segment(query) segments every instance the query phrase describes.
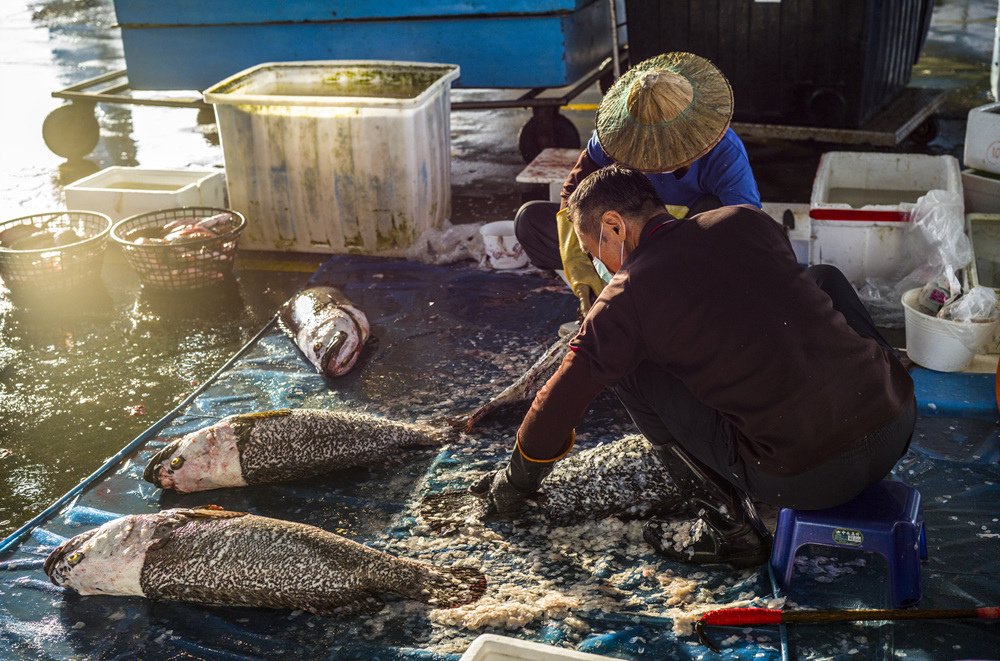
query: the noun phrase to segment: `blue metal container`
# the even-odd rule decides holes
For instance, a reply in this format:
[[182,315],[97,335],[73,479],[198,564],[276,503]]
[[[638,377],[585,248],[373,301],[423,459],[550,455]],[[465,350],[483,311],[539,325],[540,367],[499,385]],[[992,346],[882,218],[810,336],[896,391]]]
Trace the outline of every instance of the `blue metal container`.
[[130,85],[134,89],[203,89],[242,70],[263,62],[351,59],[367,59],[448,63],[461,65],[460,87],[504,88],[561,87],[580,78],[611,53],[610,13],[607,0],[442,0],[431,2],[404,0],[270,0],[250,3],[243,0],[180,0],[166,4],[160,0],[115,0],[115,9],[121,29]]

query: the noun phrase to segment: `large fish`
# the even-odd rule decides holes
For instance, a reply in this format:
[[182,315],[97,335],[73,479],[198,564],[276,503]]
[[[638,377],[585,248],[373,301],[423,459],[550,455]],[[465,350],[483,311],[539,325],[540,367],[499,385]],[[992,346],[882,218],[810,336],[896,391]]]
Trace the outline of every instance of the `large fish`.
[[186,435],[169,443],[150,460],[144,471],[144,479],[164,489],[171,489],[184,493],[220,488],[286,481],[319,475],[341,468],[376,465],[385,460],[386,455],[401,447],[442,444],[452,431],[439,430],[429,425],[398,422],[364,413],[303,409],[282,409],[263,412],[230,416],[217,423]]
[[54,584],[70,588],[82,595],[141,596],[156,600],[183,601],[206,605],[244,606],[304,610],[323,615],[342,615],[377,612],[383,607],[382,596],[391,593],[446,608],[476,601],[485,591],[485,577],[473,568],[445,568],[393,556],[312,526],[210,507],[199,509],[172,509],[150,514],[124,516],[76,536],[56,548],[45,561],[44,570]]
[[[606,443],[575,453],[556,463],[551,474],[542,482],[539,492],[533,497],[536,507],[532,510],[554,525],[564,525],[585,520],[594,520],[612,516],[624,518],[637,518],[656,512],[673,513],[683,506],[684,498],[669,478],[659,457],[651,444],[642,435],[631,435],[616,441]],[[482,519],[487,515],[483,499],[464,491],[434,494],[425,498],[420,505],[419,514],[431,527],[441,531],[453,530],[464,521]]]
[[330,287],[311,287],[298,292],[281,307],[278,314],[279,325],[319,373],[333,378],[347,373],[355,364],[370,333],[369,323],[364,313],[357,308],[337,289]]
[[496,410],[520,402],[530,401],[555,372],[566,354],[570,342],[574,336],[571,334],[561,338],[548,348],[534,364],[512,384],[506,388],[488,402],[477,409],[467,418],[465,425],[465,431],[469,431],[484,418]]

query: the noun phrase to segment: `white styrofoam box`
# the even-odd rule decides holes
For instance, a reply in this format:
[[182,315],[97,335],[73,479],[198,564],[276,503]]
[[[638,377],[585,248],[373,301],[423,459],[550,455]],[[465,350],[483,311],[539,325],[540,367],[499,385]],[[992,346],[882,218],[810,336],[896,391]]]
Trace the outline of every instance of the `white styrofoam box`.
[[931,190],[942,189],[963,194],[959,163],[954,157],[916,154],[851,152],[827,152],[822,156],[814,181],[810,205],[812,236],[810,263],[836,265],[854,285],[863,284],[866,278],[892,278],[903,264],[906,256],[904,242],[909,214],[918,198]]
[[961,174],[964,193],[965,209],[966,213],[1000,213],[1000,175],[972,169],[964,169]]
[[612,657],[579,652],[571,650],[494,634],[483,634],[476,638],[458,661],[605,661]]
[[994,173],[1000,173],[1000,103],[991,103],[971,109],[968,114],[963,162],[968,167]]
[[783,226],[790,226],[788,230],[788,236],[793,248],[797,262],[803,265],[809,265],[811,237],[811,230],[810,205],[805,203],[762,202],[762,210]]
[[187,206],[198,206],[220,208],[226,207],[225,173],[220,170],[160,169],[114,166],[105,169],[67,185],[64,189],[67,209],[96,211],[107,215],[116,221],[135,214]]
[[399,255],[427,228],[439,228],[450,213],[450,83],[460,75],[456,65],[376,61],[269,62],[244,70],[204,91],[204,98],[215,106],[227,173],[230,207],[245,214],[248,224],[240,247],[254,249]]

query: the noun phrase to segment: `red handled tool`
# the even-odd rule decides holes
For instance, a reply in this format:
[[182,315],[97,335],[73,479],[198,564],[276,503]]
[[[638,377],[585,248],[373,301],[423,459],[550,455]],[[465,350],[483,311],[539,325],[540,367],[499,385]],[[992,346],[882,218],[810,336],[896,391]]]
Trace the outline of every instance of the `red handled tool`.
[[716,652],[720,651],[707,636],[704,630],[704,626],[741,626],[795,624],[819,624],[835,622],[952,619],[962,618],[1000,621],[1000,607],[980,607],[961,609],[929,609],[919,610],[897,609],[853,610],[788,610],[757,608],[731,608],[715,610],[704,614],[697,622],[695,626],[700,642]]

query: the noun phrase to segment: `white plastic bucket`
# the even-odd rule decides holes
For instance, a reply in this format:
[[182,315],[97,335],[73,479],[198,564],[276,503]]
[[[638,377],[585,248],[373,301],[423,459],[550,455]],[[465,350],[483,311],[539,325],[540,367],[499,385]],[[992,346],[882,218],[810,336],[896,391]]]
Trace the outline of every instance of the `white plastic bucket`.
[[485,251],[493,268],[501,270],[521,268],[527,265],[529,260],[516,238],[514,230],[514,221],[495,221],[484,225],[479,229],[483,238]]
[[996,327],[996,322],[960,322],[939,318],[923,313],[918,309],[917,304],[920,288],[908,290],[902,297],[905,319],[906,350],[909,357],[918,364],[929,369],[945,372],[963,371],[992,337]]

